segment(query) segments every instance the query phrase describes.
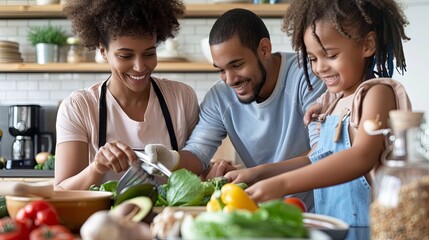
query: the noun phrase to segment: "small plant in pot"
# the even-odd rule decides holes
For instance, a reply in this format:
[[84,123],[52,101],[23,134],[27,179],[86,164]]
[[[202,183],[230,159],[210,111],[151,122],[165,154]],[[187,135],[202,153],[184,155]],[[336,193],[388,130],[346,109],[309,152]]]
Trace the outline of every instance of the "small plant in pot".
[[58,62],[59,58],[59,47],[65,44],[67,39],[67,36],[63,30],[59,27],[48,25],[45,26],[30,26],[28,33],[28,39],[31,44],[36,47],[37,63],[42,64],[53,62]]

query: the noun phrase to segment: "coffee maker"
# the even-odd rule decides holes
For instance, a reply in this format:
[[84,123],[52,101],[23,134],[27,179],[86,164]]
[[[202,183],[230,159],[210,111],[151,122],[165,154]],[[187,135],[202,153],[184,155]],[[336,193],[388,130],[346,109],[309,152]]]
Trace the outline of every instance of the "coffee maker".
[[[9,107],[8,118],[8,129],[10,134],[15,137],[12,146],[11,159],[7,161],[6,166],[7,169],[33,169],[36,164],[35,159],[36,154],[41,151],[52,152],[52,146],[53,134],[43,133],[40,130],[40,112],[41,106],[37,105],[13,105]],[[45,149],[41,149],[40,141],[42,137],[47,139],[48,145]]]

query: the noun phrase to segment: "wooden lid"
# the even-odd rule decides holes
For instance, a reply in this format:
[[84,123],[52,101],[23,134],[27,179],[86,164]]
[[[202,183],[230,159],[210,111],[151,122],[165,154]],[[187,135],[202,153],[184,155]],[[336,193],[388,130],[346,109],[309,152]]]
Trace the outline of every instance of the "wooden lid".
[[422,112],[416,112],[400,110],[393,110],[389,112],[390,121],[393,131],[402,131],[407,129],[412,128],[420,127],[424,113]]

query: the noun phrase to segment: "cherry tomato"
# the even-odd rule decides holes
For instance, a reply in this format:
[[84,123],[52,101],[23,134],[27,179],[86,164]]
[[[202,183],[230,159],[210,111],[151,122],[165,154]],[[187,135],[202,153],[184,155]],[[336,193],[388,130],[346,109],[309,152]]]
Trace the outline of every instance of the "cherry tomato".
[[298,207],[302,212],[307,212],[307,208],[305,204],[301,199],[294,197],[288,197],[284,199],[284,202],[291,205]]
[[51,226],[42,226],[34,230],[30,233],[30,240],[74,240],[74,235],[65,227],[61,225],[53,225]]
[[3,240],[24,240],[28,239],[29,235],[29,231],[28,230],[24,224],[14,220],[9,217],[4,217],[0,219],[0,239]]

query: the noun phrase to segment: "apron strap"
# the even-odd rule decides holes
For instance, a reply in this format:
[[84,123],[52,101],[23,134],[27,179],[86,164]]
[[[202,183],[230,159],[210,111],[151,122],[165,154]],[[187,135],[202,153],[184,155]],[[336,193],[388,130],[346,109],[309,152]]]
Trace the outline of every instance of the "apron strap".
[[101,91],[99,101],[99,145],[98,143],[99,148],[105,145],[106,141],[106,137],[107,119],[107,112],[106,99],[106,95],[107,81],[108,81],[110,77],[102,83]]
[[164,117],[165,122],[169,133],[171,145],[173,149],[174,150],[178,151],[178,146],[175,134],[174,129],[167,105],[163,96],[158,86],[155,81],[151,78],[151,81],[160,104]]
[[[106,95],[107,83],[108,79],[102,84],[99,102],[99,147],[105,146],[106,140],[107,118]],[[178,146],[170,114],[169,113],[167,105],[163,96],[158,86],[155,81],[151,78],[152,87],[153,86],[161,107],[170,138],[171,145],[174,150],[178,151]]]

